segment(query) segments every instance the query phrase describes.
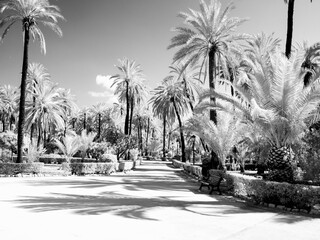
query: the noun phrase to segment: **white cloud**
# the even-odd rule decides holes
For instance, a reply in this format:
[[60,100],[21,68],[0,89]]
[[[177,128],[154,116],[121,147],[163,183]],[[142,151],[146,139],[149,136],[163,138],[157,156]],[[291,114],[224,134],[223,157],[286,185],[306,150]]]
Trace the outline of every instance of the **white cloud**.
[[99,92],[89,91],[89,95],[96,98],[105,98],[106,101],[107,99],[107,104],[109,104],[111,105],[118,102],[117,97],[118,96],[114,95],[114,87],[111,87],[111,86],[113,82],[110,78],[112,76],[107,76],[97,75],[96,80],[96,84],[103,87],[104,91]]

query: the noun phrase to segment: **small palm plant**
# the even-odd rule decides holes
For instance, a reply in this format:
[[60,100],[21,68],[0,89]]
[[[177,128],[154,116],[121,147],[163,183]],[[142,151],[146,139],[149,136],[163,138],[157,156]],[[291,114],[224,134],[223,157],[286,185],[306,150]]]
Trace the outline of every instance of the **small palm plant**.
[[81,153],[83,160],[86,157],[88,149],[89,149],[90,145],[93,141],[96,135],[96,133],[91,132],[87,133],[86,130],[84,130],[81,132],[81,136],[79,138],[79,150]]
[[37,162],[39,160],[40,156],[44,154],[46,151],[46,149],[42,146],[38,147],[36,143],[32,142],[29,143],[28,149],[26,153],[26,158],[28,162]]
[[[262,136],[269,142],[271,146],[268,157],[269,177],[272,180],[293,182],[294,170],[293,152],[290,146],[299,138],[307,126],[306,122],[310,124],[318,120],[317,107],[320,100],[320,87],[318,79],[305,86],[303,80],[306,73],[301,67],[304,60],[304,52],[297,51],[288,59],[282,54],[278,52],[267,52],[258,56],[256,63],[251,65],[251,69],[247,83],[249,87],[246,91],[233,85],[238,94],[237,97],[219,93],[215,91],[209,91],[202,95],[201,100],[214,96],[232,103],[236,108],[241,110],[245,116],[244,121],[255,125],[259,129]],[[226,85],[229,82],[225,81]],[[216,108],[216,105],[211,106]]]
[[195,115],[190,119],[187,122],[185,130],[191,132],[195,135],[204,140],[208,147],[216,153],[219,159],[220,168],[225,168],[225,160],[234,146],[242,139],[246,131],[246,126],[239,121],[230,114],[218,111],[217,119],[219,120],[217,125],[210,121],[202,114]]
[[71,158],[79,151],[80,145],[80,141],[79,136],[72,132],[71,132],[68,134],[60,140],[56,139],[55,138],[54,143],[59,149],[63,154],[65,156],[67,163],[69,163]]

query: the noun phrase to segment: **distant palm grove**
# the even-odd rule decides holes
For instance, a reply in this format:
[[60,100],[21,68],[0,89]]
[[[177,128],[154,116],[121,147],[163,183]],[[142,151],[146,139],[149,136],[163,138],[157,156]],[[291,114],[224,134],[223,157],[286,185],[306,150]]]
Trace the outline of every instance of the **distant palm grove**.
[[251,35],[239,32],[238,28],[250,20],[229,16],[234,6],[230,4],[224,8],[218,0],[200,0],[199,9],[192,9],[179,13],[181,24],[174,28],[174,34],[167,48],[175,50],[167,77],[154,89],[148,89],[142,66],[132,59],[122,58],[117,62],[110,80],[119,102],[112,105],[103,102],[87,107],[79,107],[71,90],[57,84],[44,64],[29,62],[29,39],[39,40],[42,53],[46,54],[46,44],[43,29],[49,28],[62,38],[59,21],[64,20],[60,9],[46,0],[5,0],[0,3],[1,48],[6,48],[6,37],[10,28],[23,28],[23,57],[21,61],[21,86],[0,85],[0,162],[12,162],[21,163],[38,161],[43,156],[64,155],[67,163],[74,157],[91,158],[101,162],[107,155],[115,155],[118,160],[132,160],[137,156],[167,160],[172,158],[193,164],[201,164],[204,159],[211,159],[213,168],[244,173],[252,169],[267,180],[292,183],[296,181],[320,181],[320,133],[320,42],[309,46],[304,43],[292,45],[293,17],[294,0],[283,1],[288,7],[287,36],[285,47],[281,46],[281,40],[272,35],[261,33]]

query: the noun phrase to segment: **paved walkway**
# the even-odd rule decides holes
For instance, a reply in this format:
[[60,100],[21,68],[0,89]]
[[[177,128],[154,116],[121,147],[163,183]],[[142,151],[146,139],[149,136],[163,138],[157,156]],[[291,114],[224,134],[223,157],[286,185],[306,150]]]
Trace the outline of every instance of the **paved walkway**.
[[123,239],[155,240],[162,239],[195,240],[206,239],[241,239],[245,240],[256,239],[289,240],[300,239],[307,240],[320,239],[320,219],[307,216],[302,216],[249,206],[226,196],[212,195],[197,192],[198,184],[181,177],[180,170],[171,168],[162,162],[152,162],[146,161],[134,171],[103,177],[36,177],[14,178],[0,178],[0,240],[7,240],[66,240],[80,239],[88,240],[108,239],[112,240]]

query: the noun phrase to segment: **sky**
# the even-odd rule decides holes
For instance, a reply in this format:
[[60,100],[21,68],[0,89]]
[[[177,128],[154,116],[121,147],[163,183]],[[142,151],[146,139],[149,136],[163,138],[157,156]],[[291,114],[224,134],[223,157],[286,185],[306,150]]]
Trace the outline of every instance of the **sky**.
[[[189,8],[199,10],[199,0],[193,0],[56,0],[50,0],[50,4],[58,6],[66,20],[58,22],[63,32],[63,37],[59,38],[56,34],[44,27],[41,28],[46,37],[47,49],[47,55],[41,54],[39,42],[30,43],[29,54],[29,62],[37,62],[43,64],[51,75],[51,79],[62,87],[68,89],[76,96],[77,103],[80,107],[89,106],[101,102],[112,104],[115,98],[110,88],[110,82],[108,76],[118,73],[115,67],[120,59],[126,57],[140,64],[146,77],[146,85],[150,90],[159,85],[169,72],[169,66],[172,62],[172,58],[176,49],[167,50],[170,40],[175,34],[172,30],[175,26],[182,26],[182,19],[177,17],[178,12],[188,12]],[[235,7],[230,16],[235,17],[248,18],[248,21],[238,28],[238,32],[252,34],[264,32],[268,34],[274,33],[274,36],[280,38],[284,49],[286,33],[287,6],[283,0],[233,0]],[[21,25],[15,24],[0,45],[0,85],[8,84],[18,87],[21,80],[22,52],[23,52]],[[320,42],[320,31],[319,27],[320,19],[320,1],[295,0],[293,43],[300,43],[306,41],[310,44]],[[231,0],[220,0],[224,8]]]

